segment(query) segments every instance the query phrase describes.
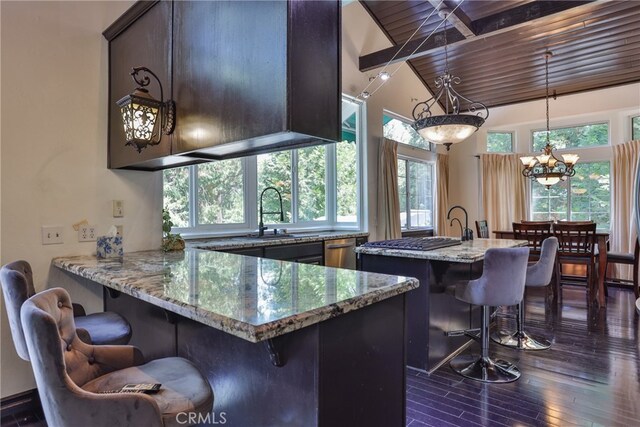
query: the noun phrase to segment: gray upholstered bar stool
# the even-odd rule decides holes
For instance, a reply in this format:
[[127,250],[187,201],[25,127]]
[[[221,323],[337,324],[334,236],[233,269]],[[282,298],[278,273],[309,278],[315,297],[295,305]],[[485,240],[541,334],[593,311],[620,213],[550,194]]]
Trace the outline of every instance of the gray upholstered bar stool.
[[491,360],[489,353],[489,344],[490,306],[513,305],[520,303],[523,297],[529,252],[529,248],[494,248],[486,250],[482,276],[465,284],[457,284],[456,289],[456,298],[467,303],[482,306],[482,324],[480,333],[481,355],[469,354],[462,354],[451,360],[450,365],[455,371],[465,377],[485,382],[498,383],[504,383],[517,380],[520,376],[520,372],[514,364],[503,360]]
[[[498,343],[506,346],[523,350],[542,350],[550,348],[550,342],[543,338],[535,338],[524,331],[525,325],[524,315],[525,315],[524,301],[517,305],[517,317],[516,315],[517,329],[515,332],[505,331],[494,332],[491,336],[492,340]],[[552,279],[558,247],[558,240],[554,237],[548,237],[542,243],[540,257],[537,262],[527,267],[527,271],[525,287],[544,287],[548,285]]]
[[[28,262],[21,260],[6,264],[0,270],[0,281],[7,310],[7,314],[16,350],[21,358],[28,361],[28,356],[20,319],[20,308],[26,300],[35,294],[32,269]],[[120,315],[110,312],[98,313],[86,315],[83,306],[74,303],[73,308],[76,317],[75,321],[79,336],[84,342],[100,345],[110,344],[115,345],[128,343],[132,333],[129,323]]]

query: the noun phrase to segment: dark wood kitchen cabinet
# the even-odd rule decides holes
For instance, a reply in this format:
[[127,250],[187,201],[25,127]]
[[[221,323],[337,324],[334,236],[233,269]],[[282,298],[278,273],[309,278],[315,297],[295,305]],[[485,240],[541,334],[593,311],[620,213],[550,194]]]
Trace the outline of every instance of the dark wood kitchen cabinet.
[[[110,64],[109,101],[109,168],[155,170],[212,160],[224,159],[336,141],[340,138],[341,124],[341,66],[340,1],[180,1],[138,2],[103,33],[109,41]],[[164,136],[160,145],[143,149],[141,154],[131,146],[124,147],[124,132],[115,101],[135,88],[128,71],[135,66],[146,66],[158,74],[162,81],[166,98],[172,97],[176,104],[176,129],[170,137]],[[158,93],[151,87],[151,94],[158,98]]]
[[320,265],[324,265],[324,250],[323,241],[318,242],[287,244],[262,247],[258,247],[234,249],[223,251],[235,254],[296,262],[303,263]]

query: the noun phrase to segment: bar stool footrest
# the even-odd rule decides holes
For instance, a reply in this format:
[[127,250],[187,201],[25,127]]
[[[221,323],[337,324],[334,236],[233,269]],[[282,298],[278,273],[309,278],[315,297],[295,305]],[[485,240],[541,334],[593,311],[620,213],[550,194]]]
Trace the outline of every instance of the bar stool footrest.
[[514,332],[502,330],[501,331],[492,333],[491,338],[493,341],[504,346],[521,350],[545,350],[550,348],[551,344],[549,341],[543,338],[533,337],[526,332]]
[[465,377],[471,379],[489,383],[508,383],[517,380],[521,374],[517,366],[510,362],[498,359],[495,361],[488,357],[484,358],[479,355],[462,354],[451,360],[450,365],[453,370]]

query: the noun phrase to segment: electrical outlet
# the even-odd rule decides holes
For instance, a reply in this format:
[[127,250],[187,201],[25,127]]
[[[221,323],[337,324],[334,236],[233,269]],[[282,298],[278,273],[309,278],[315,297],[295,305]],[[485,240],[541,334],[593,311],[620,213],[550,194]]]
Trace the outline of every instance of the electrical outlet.
[[116,225],[117,233],[118,236],[123,237],[123,225]]
[[56,244],[63,244],[63,226],[41,226],[42,242],[43,245]]
[[123,201],[121,200],[113,200],[113,217],[123,217],[124,215],[124,210]]
[[96,226],[92,225],[83,225],[79,227],[78,234],[78,240],[79,242],[83,242],[96,241]]

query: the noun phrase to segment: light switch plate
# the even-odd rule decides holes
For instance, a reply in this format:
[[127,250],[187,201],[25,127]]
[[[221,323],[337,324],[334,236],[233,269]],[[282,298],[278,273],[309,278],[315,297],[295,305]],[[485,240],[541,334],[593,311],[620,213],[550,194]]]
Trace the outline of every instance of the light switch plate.
[[43,245],[56,244],[62,244],[64,240],[63,231],[63,226],[41,226],[42,242]]
[[124,215],[124,204],[122,200],[113,200],[113,217],[123,217]]

